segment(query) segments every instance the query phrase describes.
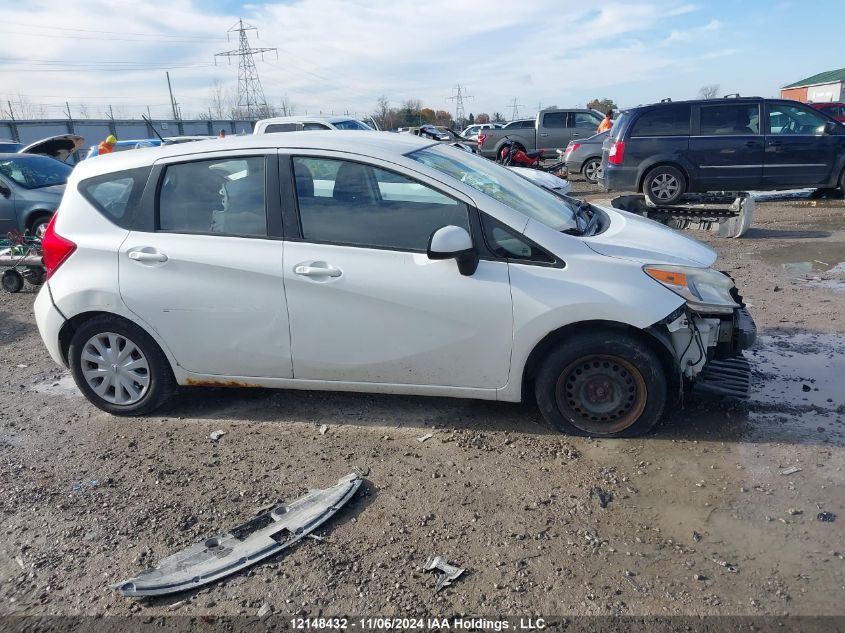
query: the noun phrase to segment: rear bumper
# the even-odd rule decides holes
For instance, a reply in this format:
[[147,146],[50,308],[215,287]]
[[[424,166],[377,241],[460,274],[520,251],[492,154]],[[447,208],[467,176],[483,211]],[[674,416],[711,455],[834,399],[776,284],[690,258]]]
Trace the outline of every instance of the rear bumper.
[[37,326],[42,339],[52,359],[61,366],[66,366],[66,362],[62,355],[59,334],[66,320],[59,310],[54,305],[50,291],[49,283],[45,283],[41,288],[34,303],[34,312]]
[[637,191],[638,187],[638,173],[636,168],[623,166],[619,166],[607,164],[606,160],[603,160],[603,167],[599,181],[599,183],[605,190],[624,191]]
[[571,173],[580,173],[583,166],[583,161],[575,160],[567,160],[565,163],[566,172]]

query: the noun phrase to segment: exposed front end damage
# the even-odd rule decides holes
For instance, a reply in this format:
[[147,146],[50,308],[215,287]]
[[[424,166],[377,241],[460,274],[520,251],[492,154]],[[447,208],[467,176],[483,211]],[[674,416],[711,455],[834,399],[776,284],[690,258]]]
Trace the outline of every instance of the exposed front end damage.
[[114,585],[123,596],[147,596],[167,594],[195,588],[214,581],[250,566],[298,542],[334,515],[359,489],[366,472],[354,472],[342,478],[331,488],[308,491],[306,495],[285,505],[280,504],[223,534],[217,535],[163,559],[156,568],[144,571],[138,576]]
[[695,391],[717,395],[748,398],[750,389],[750,365],[741,353],[753,344],[756,338],[756,324],[741,302],[740,306],[728,314],[702,314],[684,306],[662,321],[662,325],[668,334],[684,384]]

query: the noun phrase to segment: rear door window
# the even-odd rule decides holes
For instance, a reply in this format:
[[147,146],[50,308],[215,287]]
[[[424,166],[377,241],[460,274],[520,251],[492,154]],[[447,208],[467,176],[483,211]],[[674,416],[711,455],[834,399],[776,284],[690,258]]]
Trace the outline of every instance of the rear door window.
[[224,159],[222,158],[167,165],[160,189],[158,207],[158,229],[164,231],[242,236],[267,236],[265,197],[265,158],[261,156]]
[[564,112],[552,112],[543,115],[543,127],[550,128],[567,128],[567,123],[568,113]]
[[700,110],[700,135],[739,135],[760,134],[759,108],[757,104],[721,104],[719,105],[701,105]]
[[671,136],[684,136],[690,134],[690,115],[691,109],[689,105],[676,104],[678,105],[664,105],[656,107],[641,114],[634,123],[631,135],[633,137]]

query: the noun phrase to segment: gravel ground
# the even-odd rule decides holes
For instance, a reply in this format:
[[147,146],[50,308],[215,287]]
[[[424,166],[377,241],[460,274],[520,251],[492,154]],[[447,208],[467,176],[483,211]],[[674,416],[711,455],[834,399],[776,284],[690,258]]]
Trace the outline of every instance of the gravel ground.
[[[840,378],[845,372],[845,272],[845,208],[841,200],[824,204],[761,203],[752,231],[742,240],[722,240],[700,232],[693,233],[719,250],[722,268],[734,275],[762,332],[754,349],[755,391],[750,403],[726,403],[693,398],[650,436],[631,440],[593,440],[552,433],[533,406],[463,400],[286,391],[194,388],[183,392],[156,415],[141,419],[116,419],[88,405],[42,347],[32,316],[33,291],[0,298],[0,614],[107,615],[255,615],[265,602],[278,614],[448,615],[453,614],[770,614],[845,615],[845,396]],[[267,503],[329,485],[359,465],[371,469],[362,492],[318,532],[325,541],[305,540],[279,557],[197,591],[153,599],[122,599],[110,585],[132,576],[166,555],[246,520]],[[421,569],[427,557],[436,552],[468,571],[454,585],[435,595],[433,576]],[[575,193],[595,201],[607,196],[575,180]],[[838,515],[833,523],[817,520],[821,511]],[[227,432],[218,442],[208,437],[217,428]]]

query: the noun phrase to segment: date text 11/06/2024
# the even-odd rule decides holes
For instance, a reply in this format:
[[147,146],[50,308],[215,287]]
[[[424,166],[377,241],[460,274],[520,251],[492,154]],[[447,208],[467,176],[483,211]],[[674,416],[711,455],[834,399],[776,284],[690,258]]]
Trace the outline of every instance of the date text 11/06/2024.
[[516,630],[528,631],[545,629],[547,625],[543,618],[523,617],[511,619],[463,618],[458,617],[448,618],[409,618],[369,617],[353,619],[343,617],[333,618],[317,618],[297,617],[290,620],[291,628],[295,630],[345,630],[352,629],[381,631],[388,630],[404,631],[409,630],[438,630],[493,631]]

